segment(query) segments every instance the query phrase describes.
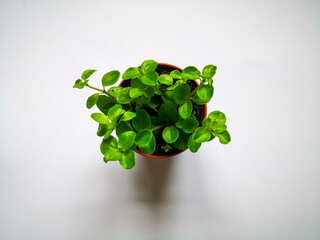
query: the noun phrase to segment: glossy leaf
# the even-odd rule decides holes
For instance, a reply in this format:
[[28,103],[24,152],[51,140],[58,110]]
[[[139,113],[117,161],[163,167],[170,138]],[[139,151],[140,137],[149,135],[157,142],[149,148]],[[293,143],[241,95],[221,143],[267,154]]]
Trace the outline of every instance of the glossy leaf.
[[111,148],[116,149],[117,149],[118,145],[117,140],[115,137],[111,136],[107,137],[109,138],[103,139],[103,140],[100,145],[100,150],[102,154],[104,154],[107,152],[105,151]]
[[107,115],[112,121],[116,121],[121,115],[125,113],[125,112],[124,108],[123,110],[121,104],[117,104],[115,105],[111,108],[109,110],[107,114]]
[[110,123],[106,124],[99,124],[98,130],[97,133],[98,136],[101,137],[107,134],[107,132],[112,131],[113,129]]
[[210,118],[206,117],[205,117],[202,122],[202,125],[206,127],[207,127],[211,126],[213,122]]
[[136,138],[136,133],[132,131],[127,131],[123,133],[119,136],[119,141],[118,143],[119,147],[122,151],[126,151],[131,147],[134,142],[135,136]]
[[200,79],[201,75],[200,71],[195,67],[194,66],[190,66],[183,69],[182,74],[182,78],[185,80],[191,80]]
[[182,83],[175,88],[173,92],[173,98],[175,103],[178,104],[182,104],[187,100],[191,90],[189,85],[185,83]]
[[106,149],[104,156],[104,160],[105,162],[110,161],[116,161],[121,159],[122,157],[122,153],[117,149],[111,148],[107,148],[109,149]]
[[226,121],[226,117],[224,113],[220,111],[215,111],[211,112],[208,116],[209,120],[210,118],[212,122],[218,121],[216,122],[221,122],[225,123]]
[[143,83],[150,86],[155,86],[157,83],[158,75],[155,71],[151,71],[149,72],[148,72],[144,75],[141,77],[142,84]]
[[141,76],[141,74],[138,68],[136,67],[130,67],[130,68],[126,70],[122,76],[122,79],[125,80],[131,79],[137,77]]
[[136,117],[132,119],[132,124],[135,130],[138,131],[142,130],[143,129],[149,129],[151,126],[151,120],[148,113],[144,110],[143,109],[139,109],[136,113]]
[[135,116],[136,118],[136,113],[134,112],[129,111],[125,112],[121,119],[121,121],[128,121],[134,118]]
[[213,129],[215,133],[219,133],[219,134],[224,132],[225,130],[226,132],[227,126],[226,127],[225,123],[217,121],[212,124],[212,129]]
[[113,85],[118,81],[120,76],[120,72],[117,70],[112,70],[114,71],[107,72],[102,78],[102,85],[105,86],[109,86]]
[[89,70],[85,70],[82,74],[81,78],[84,80],[86,80],[97,70],[90,69]]
[[141,151],[146,154],[151,154],[155,151],[156,143],[154,135],[152,133],[152,136],[150,140],[147,144],[141,145],[138,146]]
[[133,88],[137,88],[141,90],[146,86],[143,84],[139,78],[133,78],[131,81],[131,87]]
[[193,108],[191,100],[189,100],[187,101],[183,104],[179,106],[178,111],[180,116],[184,119],[188,118],[191,115]]
[[135,143],[139,146],[148,144],[150,142],[153,135],[152,131],[148,129],[142,129],[144,130],[140,130],[137,134],[135,139]]
[[93,107],[97,102],[99,97],[99,93],[98,93],[91,95],[87,100],[86,107],[89,109]]
[[137,88],[131,88],[129,94],[129,95],[132,99],[143,95],[144,93],[143,91]]
[[116,104],[115,100],[114,100],[111,98],[105,95],[99,95],[96,105],[100,111],[104,113],[106,115],[109,109],[110,108]]
[[228,131],[227,130],[222,133],[218,134],[215,135],[218,136],[220,143],[224,144],[228,144],[231,140],[231,137]]
[[155,92],[155,88],[150,86],[146,88],[144,94],[145,97],[150,98],[153,96],[154,96]]
[[145,73],[152,71],[154,71],[157,67],[158,63],[156,61],[152,60],[146,60],[142,63],[141,68],[142,72]]
[[171,77],[175,79],[182,79],[182,76],[180,71],[178,70],[173,70],[170,74]]
[[81,81],[83,80],[80,79],[76,80],[74,85],[73,88],[83,89],[86,85],[87,82],[85,81]]
[[203,127],[200,127],[196,129],[194,133],[194,137],[193,138],[196,143],[202,143],[207,141],[211,138],[211,134],[209,130],[207,128]]
[[179,135],[179,131],[176,127],[172,126],[169,126],[167,127],[163,130],[162,135],[163,139],[168,143],[172,143],[176,141]]
[[217,68],[216,66],[212,65],[208,65],[204,67],[202,71],[202,76],[205,78],[211,78],[215,75]]
[[179,114],[178,116],[177,106],[174,102],[170,101],[165,101],[160,107],[159,109],[158,116],[160,119],[160,120],[172,123],[176,122],[178,120]]
[[178,139],[171,145],[175,148],[184,151],[182,150],[186,150],[188,148],[188,144],[189,134],[187,134],[181,130],[179,130],[179,134]]
[[101,113],[93,113],[92,115],[91,113],[91,118],[97,122],[102,124],[106,124],[110,123],[107,116]]
[[199,98],[197,94],[196,94],[192,97],[192,101],[197,104],[199,105],[203,105],[207,103],[207,102]]
[[129,123],[124,121],[121,121],[116,127],[116,134],[118,137],[123,133],[127,131],[133,131],[133,129]]
[[199,123],[195,117],[191,117],[184,119],[184,120],[182,124],[182,128],[185,133],[192,133],[194,129],[196,129],[199,125]]
[[194,134],[193,134],[189,137],[188,142],[188,147],[190,150],[190,151],[194,153],[198,151],[198,150],[201,146],[201,143],[199,143],[195,142],[194,138]]
[[107,93],[111,95],[112,97],[117,98],[117,97],[122,90],[124,88],[120,86],[115,86],[110,88],[109,88],[107,92]]
[[159,76],[158,81],[162,84],[168,85],[172,85],[173,81],[173,79],[170,75],[166,74],[163,74]]
[[132,100],[132,99],[129,94],[131,89],[131,87],[125,87],[127,88],[123,88],[116,98],[118,103],[123,104],[127,104],[131,102]]
[[125,169],[132,169],[135,165],[135,155],[133,150],[128,150],[127,152],[123,153],[121,158],[120,161],[121,166]]
[[204,102],[208,103],[212,97],[213,95],[214,90],[213,86],[212,86],[201,84],[198,89],[197,92],[197,96]]

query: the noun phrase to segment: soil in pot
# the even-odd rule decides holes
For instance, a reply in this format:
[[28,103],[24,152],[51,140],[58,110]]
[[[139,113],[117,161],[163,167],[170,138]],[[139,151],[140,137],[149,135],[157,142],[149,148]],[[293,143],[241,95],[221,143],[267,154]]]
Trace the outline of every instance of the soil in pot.
[[[155,152],[151,155],[156,156],[165,156],[169,157],[180,153],[184,151],[174,148],[173,148],[166,152],[161,148],[161,146],[165,146],[167,143],[163,140],[162,135],[162,131],[159,131],[159,132],[155,134],[156,143],[156,147]],[[193,113],[192,113],[197,119],[199,123],[200,124],[205,117],[206,115],[206,105],[201,105],[195,104],[192,100],[193,109]],[[182,71],[182,69],[176,67],[171,65],[163,64],[159,63],[155,71],[160,75],[165,74],[170,74],[171,71],[176,70]],[[192,91],[198,86],[197,82],[192,80],[188,80],[190,81],[187,81]],[[125,80],[127,81],[123,81],[120,85],[123,87],[130,87],[131,85],[131,80]],[[153,110],[149,108],[144,108],[149,114],[150,115],[157,116],[157,113]],[[157,95],[153,96],[156,97],[160,97],[161,101],[162,101],[161,97]]]

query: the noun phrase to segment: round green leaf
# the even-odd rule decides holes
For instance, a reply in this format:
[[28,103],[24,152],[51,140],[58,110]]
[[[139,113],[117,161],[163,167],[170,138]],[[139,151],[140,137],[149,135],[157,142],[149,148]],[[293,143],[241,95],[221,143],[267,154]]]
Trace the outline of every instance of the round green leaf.
[[143,95],[144,93],[143,91],[137,88],[131,88],[129,94],[129,95],[132,99]]
[[198,143],[194,141],[194,134],[193,134],[189,137],[188,142],[188,147],[190,150],[190,151],[194,153],[198,151],[198,150],[201,146],[201,143]]
[[158,81],[163,84],[167,85],[171,85],[173,84],[173,80],[171,76],[167,74],[163,74],[159,76]]
[[177,106],[174,102],[170,101],[166,101],[160,106],[158,114],[158,118],[163,121],[174,123],[175,122],[178,120],[179,114],[178,116]]
[[216,66],[212,65],[208,65],[204,67],[202,71],[202,76],[205,78],[211,78],[215,75],[217,68]]
[[162,135],[163,139],[168,143],[172,143],[176,141],[179,135],[179,131],[176,127],[172,126],[169,126],[167,127],[163,130]]
[[152,60],[146,60],[142,63],[141,68],[142,72],[145,73],[152,71],[154,71],[157,67],[158,63],[156,61]]
[[122,158],[120,159],[120,163],[123,168],[126,169],[132,169],[135,165],[135,158],[134,151],[132,150],[130,150],[122,154]]
[[131,89],[131,87],[125,87],[127,88],[123,88],[119,93],[116,99],[117,99],[117,102],[121,104],[127,104],[131,102],[132,100],[132,99],[129,94]]
[[109,132],[110,132],[110,135],[113,129],[111,124],[110,123],[106,124],[99,124],[98,130],[97,133],[98,136],[101,137],[105,135]]
[[171,77],[175,79],[182,79],[181,72],[178,70],[173,70],[170,74]]
[[214,90],[213,86],[212,86],[201,84],[198,89],[197,92],[197,96],[203,101],[207,103],[209,102],[213,95]]
[[135,113],[137,114],[135,118],[132,119],[132,124],[135,130],[138,131],[142,130],[143,129],[150,129],[151,125],[151,120],[149,115],[145,110],[141,109],[140,109]]
[[224,132],[220,134],[216,134],[219,138],[220,143],[224,144],[228,144],[231,140],[231,137],[228,131],[227,130],[225,131]]
[[183,123],[182,124],[182,128],[184,132],[188,133],[192,133],[194,129],[196,129],[199,125],[199,123],[196,118],[191,117],[189,118],[184,119]]
[[90,69],[89,70],[85,70],[82,74],[81,78],[84,80],[86,80],[97,70]]
[[131,81],[131,87],[133,88],[137,88],[141,90],[146,86],[143,84],[139,78],[133,78]]
[[112,149],[117,149],[118,145],[117,140],[115,137],[111,136],[107,137],[109,138],[103,139],[103,140],[100,145],[100,150],[102,154],[105,154],[107,149],[114,148]]
[[116,161],[121,159],[122,157],[122,153],[117,149],[111,148],[107,148],[105,152],[104,159],[105,162],[110,161]]
[[183,104],[179,106],[178,111],[180,116],[184,119],[188,118],[191,115],[193,108],[191,100],[189,100],[187,101]]
[[151,71],[149,72],[148,72],[144,75],[141,77],[142,84],[143,83],[150,86],[155,86],[157,83],[158,75],[155,71]]
[[124,88],[120,86],[115,86],[110,88],[109,88],[107,92],[107,93],[111,95],[112,97],[117,98],[117,97],[122,90]]
[[99,97],[99,93],[98,93],[91,95],[87,100],[86,107],[89,109],[93,107],[97,102]]
[[187,100],[191,90],[189,85],[185,83],[182,83],[175,88],[173,92],[173,98],[176,104],[181,104],[185,102]]
[[211,126],[213,122],[210,118],[206,117],[207,118],[204,118],[202,122],[202,126],[207,127]]
[[211,133],[210,132],[207,128],[203,127],[200,127],[196,129],[194,133],[194,138],[193,138],[196,143],[200,143],[208,141],[211,137]]
[[144,94],[145,97],[150,98],[155,94],[155,88],[150,86],[146,88]]
[[136,116],[136,113],[130,111],[126,111],[128,112],[125,112],[121,119],[121,121],[128,121],[132,119]]
[[215,133],[219,133],[219,134],[224,132],[225,130],[226,132],[227,126],[226,127],[225,123],[217,121],[212,124],[212,129],[213,129]]
[[122,151],[126,151],[131,147],[134,142],[135,136],[136,138],[136,133],[132,131],[127,131],[123,133],[122,133],[119,138],[119,147]]
[[191,80],[200,79],[201,75],[200,71],[195,67],[194,66],[190,66],[183,69],[182,74],[182,78],[185,80]]
[[127,122],[121,121],[116,127],[116,134],[118,137],[123,133],[127,131],[133,131],[133,129],[129,123]]
[[138,68],[136,67],[130,67],[130,68],[126,70],[122,76],[122,79],[125,80],[131,79],[137,77],[141,76],[141,74]]
[[91,118],[97,122],[102,124],[106,124],[110,123],[107,116],[101,113],[93,113],[92,115],[91,113]]
[[150,142],[153,135],[152,131],[148,129],[142,129],[144,130],[140,130],[137,134],[135,139],[135,143],[139,146],[141,145],[145,145],[149,143]]
[[197,94],[196,94],[192,97],[192,101],[197,104],[199,105],[203,105],[207,103],[207,102],[202,100],[202,99],[199,98]]
[[216,122],[221,122],[225,123],[226,121],[226,117],[224,113],[219,111],[215,111],[211,112],[208,116],[209,120],[210,118],[212,122],[218,121]]
[[154,135],[152,134],[150,141],[147,144],[141,145],[138,146],[141,151],[146,154],[151,154],[155,151],[156,143]]
[[124,108],[123,110],[121,104],[117,104],[115,105],[109,109],[107,115],[111,121],[116,121],[121,115],[125,113],[125,112]]
[[120,72],[117,70],[112,70],[114,71],[107,72],[102,78],[102,85],[105,86],[110,86],[116,83],[118,80],[120,76]]
[[186,150],[188,148],[188,144],[189,134],[186,133],[181,130],[179,130],[179,134],[178,139],[171,145],[175,148],[181,150]]

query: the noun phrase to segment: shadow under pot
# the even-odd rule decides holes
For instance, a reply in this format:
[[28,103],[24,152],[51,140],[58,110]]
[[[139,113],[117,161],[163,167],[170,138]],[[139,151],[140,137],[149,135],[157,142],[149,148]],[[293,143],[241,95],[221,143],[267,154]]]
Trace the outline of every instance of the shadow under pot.
[[[144,156],[152,158],[165,158],[172,157],[186,151],[178,148],[180,147],[174,145],[176,144],[172,144],[172,148],[166,151],[162,147],[168,145],[163,138],[162,133],[163,129],[159,130],[154,132],[155,139],[156,141],[156,145],[154,153],[149,155],[144,153],[137,147],[135,150],[135,152]],[[207,113],[207,104],[199,105],[195,103],[191,100],[193,108],[192,114],[195,116],[201,126],[202,120],[206,117]],[[177,70],[182,72],[182,69],[173,65],[168,64],[164,63],[159,63],[155,71],[160,75],[165,74],[170,74],[173,70]],[[150,116],[150,117],[155,116],[153,117],[158,118],[156,111],[151,108],[146,107],[142,107],[142,109],[146,110]],[[194,80],[188,80],[187,82],[191,89],[191,93],[199,84]],[[122,80],[119,86],[126,87],[131,87],[131,79],[127,80]],[[151,98],[156,102],[159,101],[159,107],[164,101],[160,95],[155,95]],[[186,134],[181,130],[179,130],[179,138],[182,138],[182,140],[188,141],[188,134]],[[161,85],[161,88],[166,88],[166,85]],[[174,79],[174,83],[178,80]]]

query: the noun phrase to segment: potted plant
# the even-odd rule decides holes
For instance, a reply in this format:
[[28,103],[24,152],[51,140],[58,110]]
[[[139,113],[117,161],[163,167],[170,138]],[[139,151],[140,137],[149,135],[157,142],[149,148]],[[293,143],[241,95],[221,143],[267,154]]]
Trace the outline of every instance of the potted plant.
[[89,69],[83,72],[81,78],[76,81],[73,87],[81,89],[87,87],[99,91],[89,97],[86,104],[88,110],[96,105],[100,111],[90,116],[99,124],[97,135],[103,138],[100,147],[105,162],[114,161],[119,161],[123,168],[130,169],[135,165],[135,152],[150,157],[169,157],[180,153],[188,149],[193,153],[197,152],[202,143],[211,141],[217,136],[222,144],[227,144],[232,140],[227,130],[225,114],[219,111],[213,111],[206,118],[206,104],[211,100],[214,91],[213,80],[217,68],[213,65],[208,65],[203,68],[202,73],[195,67],[191,66],[181,69],[169,64],[162,64],[152,60],[146,60],[138,67],[130,67],[122,75],[122,81],[119,86],[115,85],[120,77],[120,71],[114,70],[106,73],[102,78],[102,90],[88,84],[89,78],[96,70]]

